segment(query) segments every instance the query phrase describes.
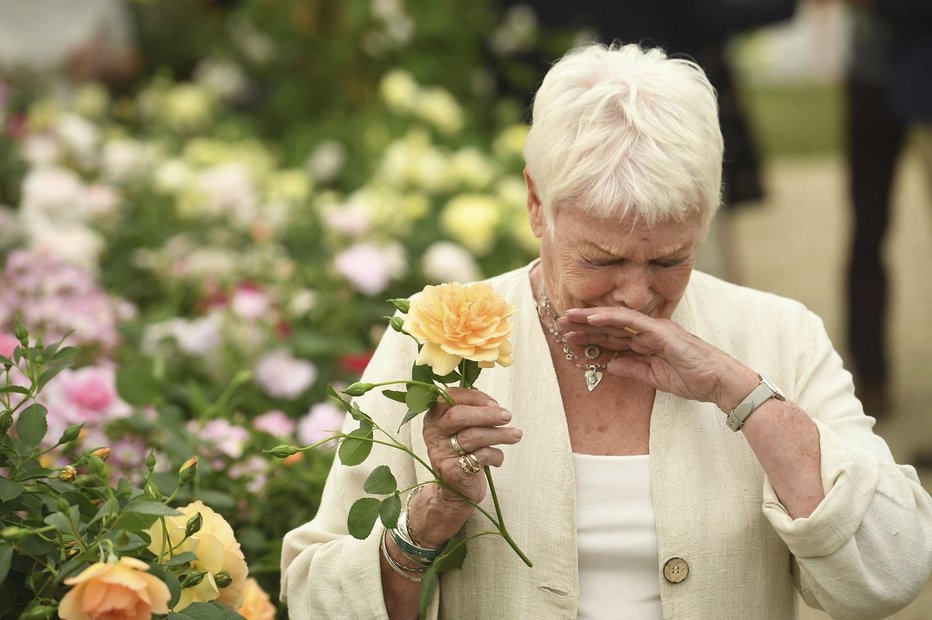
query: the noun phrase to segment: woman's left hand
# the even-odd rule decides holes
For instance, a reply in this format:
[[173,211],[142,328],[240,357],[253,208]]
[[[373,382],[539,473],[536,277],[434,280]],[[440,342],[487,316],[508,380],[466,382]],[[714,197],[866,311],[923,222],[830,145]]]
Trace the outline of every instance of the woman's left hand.
[[608,351],[617,352],[617,356],[608,364],[607,372],[616,376],[634,379],[650,385],[656,389],[692,400],[715,403],[723,411],[730,411],[760,382],[756,373],[724,352],[685,330],[671,320],[657,319],[628,308],[618,307],[572,308],[556,324],[565,334],[567,342],[577,345],[595,344]]

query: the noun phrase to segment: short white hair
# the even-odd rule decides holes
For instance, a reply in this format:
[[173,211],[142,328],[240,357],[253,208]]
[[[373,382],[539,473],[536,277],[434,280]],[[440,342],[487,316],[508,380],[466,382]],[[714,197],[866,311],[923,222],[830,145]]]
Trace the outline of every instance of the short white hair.
[[531,128],[524,147],[526,167],[538,194],[550,230],[556,208],[573,207],[604,217],[624,217],[633,213],[650,227],[667,220],[684,221],[692,215],[700,216],[704,232],[720,203],[723,147],[715,92],[701,68],[690,60],[669,58],[661,49],[643,49],[637,45],[610,45],[590,44],[572,50],[550,68],[534,98]]

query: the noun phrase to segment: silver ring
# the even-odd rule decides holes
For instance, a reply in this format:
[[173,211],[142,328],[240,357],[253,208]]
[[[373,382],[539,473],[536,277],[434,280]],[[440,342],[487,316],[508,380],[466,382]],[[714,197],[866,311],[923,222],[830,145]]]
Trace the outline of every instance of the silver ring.
[[[474,454],[468,453],[459,457],[458,461],[461,468],[466,475],[475,475],[481,468],[477,465],[478,461]],[[472,459],[468,458],[472,456]]]
[[454,433],[450,438],[450,443],[453,449],[458,455],[463,456],[467,454],[467,453],[462,447],[459,442],[457,437],[457,433]]

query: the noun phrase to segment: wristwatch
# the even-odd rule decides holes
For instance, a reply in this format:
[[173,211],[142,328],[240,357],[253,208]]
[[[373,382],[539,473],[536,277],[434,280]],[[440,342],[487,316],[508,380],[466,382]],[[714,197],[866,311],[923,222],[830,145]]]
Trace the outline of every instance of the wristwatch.
[[758,373],[758,376],[761,382],[750,394],[729,413],[726,419],[726,424],[731,430],[736,432],[742,428],[747,418],[759,407],[773,397],[780,401],[785,401],[785,397],[782,392],[767,379]]

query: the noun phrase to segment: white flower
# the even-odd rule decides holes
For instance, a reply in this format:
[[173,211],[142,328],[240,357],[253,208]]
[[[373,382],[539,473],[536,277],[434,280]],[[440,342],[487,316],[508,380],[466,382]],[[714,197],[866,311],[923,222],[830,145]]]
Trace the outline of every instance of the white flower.
[[94,218],[102,219],[114,215],[121,200],[121,196],[112,186],[102,183],[97,183],[87,188],[85,195],[88,216]]
[[447,241],[438,241],[429,246],[422,257],[422,270],[424,274],[431,282],[438,283],[456,282],[465,283],[476,281],[481,277],[480,270],[472,254],[460,245]]
[[188,165],[179,159],[169,159],[160,165],[156,170],[154,174],[153,179],[155,189],[161,192],[170,194],[180,191],[188,182],[191,178],[193,174]]
[[62,142],[76,157],[83,166],[91,164],[96,150],[98,139],[98,133],[93,123],[78,115],[69,113],[62,115],[54,125],[53,130]]
[[178,318],[163,322],[150,324],[145,330],[142,347],[145,352],[150,353],[154,352],[160,342],[166,339],[173,339],[184,353],[193,357],[203,357],[211,354],[218,350],[223,341],[222,332],[222,316],[215,312],[206,316],[191,320]]
[[463,125],[463,114],[462,109],[450,93],[440,88],[429,88],[420,90],[415,98],[413,110],[416,116],[434,125],[437,129],[446,134],[453,134],[459,132]]
[[31,165],[37,167],[42,167],[51,166],[57,162],[61,156],[61,147],[55,138],[47,134],[30,134],[24,141],[22,152],[24,159]]
[[121,182],[129,180],[145,171],[149,163],[149,155],[147,146],[139,141],[128,139],[119,139],[108,142],[103,149],[101,164],[105,177],[112,181]]
[[242,226],[251,223],[258,214],[258,199],[255,188],[250,178],[248,169],[243,165],[238,163],[231,163],[213,167],[203,172],[198,181],[198,187],[204,194],[206,199],[205,210],[209,216],[230,216]]
[[441,215],[441,226],[444,232],[477,254],[484,255],[490,251],[496,240],[499,227],[502,221],[503,208],[497,197],[481,194],[463,194],[454,198],[445,206]]
[[414,102],[419,90],[419,86],[408,72],[399,69],[395,69],[384,76],[381,81],[379,88],[382,98],[391,109],[398,111],[409,111],[413,109]]
[[295,398],[312,385],[317,376],[316,367],[309,361],[296,359],[289,353],[285,351],[276,351],[264,355],[259,361],[255,369],[255,378],[264,391],[271,396],[281,398]]
[[497,174],[497,170],[491,161],[476,148],[469,147],[462,149],[454,154],[449,161],[447,181],[453,187],[464,186],[470,189],[483,189],[489,186]]
[[229,61],[207,59],[201,62],[195,70],[195,79],[204,87],[218,96],[229,101],[235,101],[241,98],[248,88],[248,81],[240,66]]
[[288,310],[291,317],[301,317],[306,314],[315,307],[317,300],[317,292],[310,289],[303,289],[296,292],[292,297],[288,305]]
[[24,220],[32,220],[36,218],[46,218],[56,225],[65,222],[83,222],[85,215],[85,187],[79,176],[71,170],[58,167],[31,168],[23,181],[22,189],[21,216]]
[[99,266],[99,258],[105,245],[102,237],[96,232],[81,224],[70,224],[54,225],[48,223],[38,226],[30,226],[28,230],[31,240],[29,246],[34,252],[56,255],[77,265],[92,273],[97,271]]
[[306,162],[305,166],[310,175],[318,182],[323,183],[331,181],[337,177],[344,167],[347,159],[346,148],[339,142],[332,140],[326,140],[317,144]]

